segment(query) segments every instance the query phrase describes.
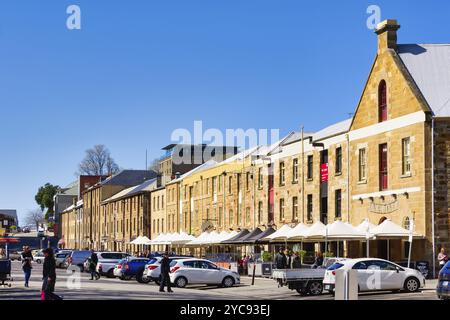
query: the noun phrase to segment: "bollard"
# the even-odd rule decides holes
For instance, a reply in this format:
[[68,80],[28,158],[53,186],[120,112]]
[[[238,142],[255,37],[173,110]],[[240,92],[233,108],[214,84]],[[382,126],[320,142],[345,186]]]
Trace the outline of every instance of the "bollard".
[[358,277],[357,270],[350,270],[339,269],[335,270],[336,274],[335,279],[335,300],[358,300]]
[[257,263],[253,263],[253,267],[252,278],[252,285],[254,285],[255,279],[256,264]]

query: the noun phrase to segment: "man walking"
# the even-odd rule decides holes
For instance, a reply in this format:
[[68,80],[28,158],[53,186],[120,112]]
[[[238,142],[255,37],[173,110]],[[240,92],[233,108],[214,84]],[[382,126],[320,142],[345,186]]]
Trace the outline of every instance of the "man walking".
[[161,271],[160,288],[159,292],[165,292],[163,287],[167,286],[167,291],[171,293],[172,292],[171,287],[170,279],[169,275],[170,271],[170,262],[167,251],[165,252],[161,261],[161,267],[160,265]]
[[286,269],[287,265],[287,260],[286,256],[283,251],[283,247],[282,249],[281,247],[276,255],[275,260],[275,264],[277,269]]
[[23,246],[23,251],[21,255],[22,267],[23,273],[24,271],[25,283],[25,287],[29,288],[29,280],[31,276],[32,265],[31,262],[33,258],[30,248],[27,246]]
[[89,264],[89,266],[91,277],[90,281],[91,280],[97,280],[100,278],[100,274],[96,271],[97,263],[98,265],[98,257],[94,250],[91,250],[91,254]]

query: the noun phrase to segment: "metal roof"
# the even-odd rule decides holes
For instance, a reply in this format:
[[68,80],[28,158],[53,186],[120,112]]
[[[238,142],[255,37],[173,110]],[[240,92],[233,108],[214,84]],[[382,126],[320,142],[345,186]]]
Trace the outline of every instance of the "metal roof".
[[111,185],[130,186],[134,186],[139,185],[146,181],[150,179],[156,178],[157,174],[154,170],[124,170],[100,183],[103,185]]
[[17,211],[15,210],[4,209],[0,209],[0,215],[3,215],[11,217],[17,220]]
[[352,118],[345,120],[331,125],[313,134],[313,141],[318,141],[344,133],[348,132],[349,131],[352,120]]
[[404,44],[398,46],[398,54],[431,108],[435,116],[440,117],[450,117],[450,44]]

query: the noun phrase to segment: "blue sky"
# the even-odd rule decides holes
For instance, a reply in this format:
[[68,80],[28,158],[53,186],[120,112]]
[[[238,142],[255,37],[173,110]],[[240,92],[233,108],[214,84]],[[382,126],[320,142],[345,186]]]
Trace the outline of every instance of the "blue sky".
[[[442,1],[320,1],[316,3],[293,0],[173,0],[167,1],[145,0],[124,1],[114,0],[51,0],[45,1],[23,0],[3,0],[0,8],[0,208],[17,208],[22,218],[29,209],[35,209],[34,195],[40,185],[49,182],[63,186],[74,180],[78,162],[83,158],[86,149],[96,144],[106,144],[120,167],[142,169],[145,164],[145,149],[149,150],[149,158],[161,155],[160,148],[170,143],[170,133],[177,128],[192,129],[194,120],[202,120],[205,128],[279,128],[283,134],[297,129],[303,124],[306,130],[312,131],[346,118],[355,108],[376,52],[376,36],[366,27],[367,7],[371,4],[380,5],[382,18],[396,18],[402,26],[399,32],[399,43],[435,43],[450,42],[449,4]],[[82,29],[70,31],[66,27],[66,8],[72,4],[80,5],[82,15]]]

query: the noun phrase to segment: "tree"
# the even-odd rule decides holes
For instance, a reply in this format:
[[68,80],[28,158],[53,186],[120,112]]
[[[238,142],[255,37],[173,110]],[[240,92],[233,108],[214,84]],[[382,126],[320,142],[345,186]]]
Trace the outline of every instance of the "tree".
[[93,148],[86,150],[86,154],[84,159],[80,162],[79,167],[79,175],[110,175],[115,174],[119,171],[119,167],[111,156],[110,151],[103,145],[95,145]]
[[152,170],[157,173],[160,173],[160,160],[158,158],[154,158],[156,159],[152,160],[150,166],[149,165],[148,170]]
[[40,207],[42,213],[45,209],[47,209],[46,218],[54,213],[54,197],[61,189],[59,186],[50,184],[51,183],[46,183],[45,185],[40,187],[38,190],[38,192],[35,197],[35,200]]
[[37,209],[29,211],[26,216],[25,220],[28,225],[35,225],[36,227],[36,229],[38,229],[40,224],[42,224],[44,221],[44,216],[43,211],[39,208],[37,208]]

